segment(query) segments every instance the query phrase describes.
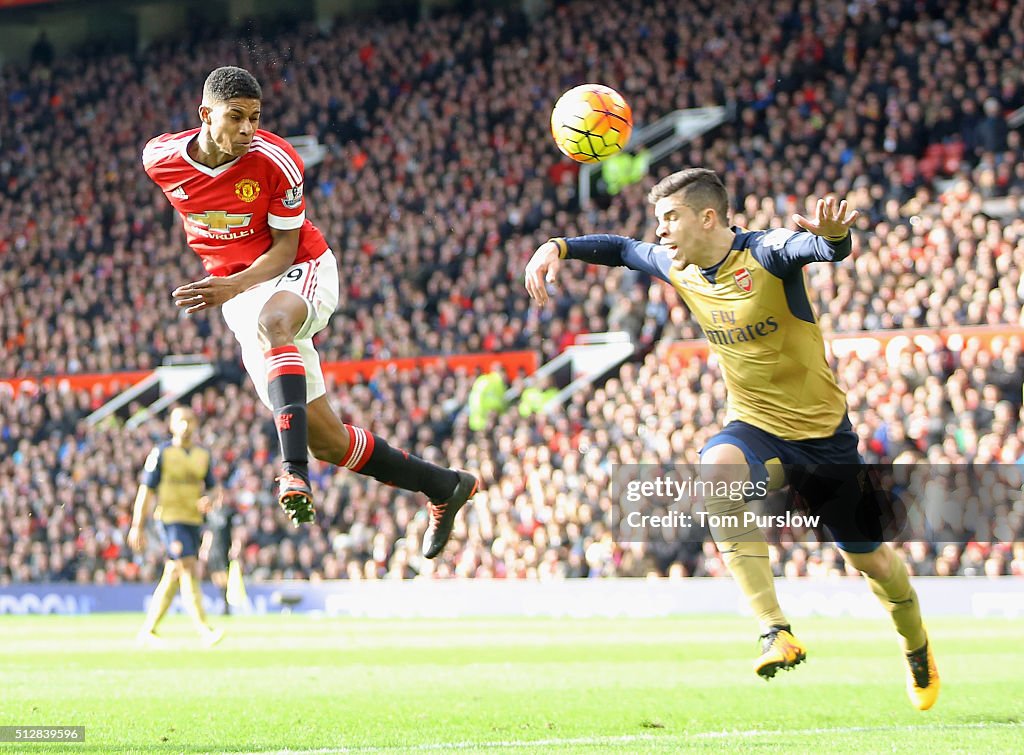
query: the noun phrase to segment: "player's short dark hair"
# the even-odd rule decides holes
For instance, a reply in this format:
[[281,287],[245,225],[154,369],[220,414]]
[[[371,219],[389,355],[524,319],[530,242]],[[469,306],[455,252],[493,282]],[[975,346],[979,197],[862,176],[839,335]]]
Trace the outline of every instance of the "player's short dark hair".
[[203,91],[203,98],[205,102],[225,102],[230,99],[236,98],[262,100],[262,90],[260,85],[253,75],[245,69],[233,66],[223,66],[212,71],[205,80]]
[[689,168],[673,173],[660,181],[649,191],[648,200],[652,204],[663,198],[683,192],[682,200],[685,205],[698,212],[706,208],[710,208],[715,210],[722,225],[727,225],[729,201],[728,192],[718,175],[712,170],[704,168]]

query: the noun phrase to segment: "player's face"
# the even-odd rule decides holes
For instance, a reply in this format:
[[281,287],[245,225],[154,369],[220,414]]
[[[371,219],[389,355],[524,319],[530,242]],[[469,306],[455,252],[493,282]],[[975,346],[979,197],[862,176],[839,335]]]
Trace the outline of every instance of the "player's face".
[[233,98],[226,101],[203,105],[200,109],[200,116],[207,126],[212,141],[222,153],[236,157],[242,156],[248,151],[252,139],[259,125],[261,106],[260,100],[241,98]]
[[676,194],[658,200],[655,206],[655,214],[658,222],[657,235],[662,245],[668,248],[673,259],[673,267],[680,271],[689,264],[688,253],[699,230],[699,219],[693,209],[683,203],[681,194]]
[[191,411],[183,409],[174,409],[171,413],[169,421],[169,427],[173,436],[181,440],[187,441],[191,439],[197,427],[197,420],[195,416]]
[[709,265],[708,255],[709,241],[718,222],[714,211],[709,208],[698,211],[691,206],[684,203],[682,194],[678,193],[658,200],[655,206],[655,214],[658,222],[657,234],[662,245],[668,248],[673,259],[673,269],[681,271],[690,264],[696,264],[703,267]]

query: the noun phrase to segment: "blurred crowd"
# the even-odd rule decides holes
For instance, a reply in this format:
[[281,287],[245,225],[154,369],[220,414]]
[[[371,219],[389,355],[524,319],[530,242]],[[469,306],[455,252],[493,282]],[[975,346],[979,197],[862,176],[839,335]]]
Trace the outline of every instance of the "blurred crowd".
[[[6,66],[0,74],[6,104],[0,113],[0,245],[0,375],[109,371],[153,366],[169,353],[196,352],[217,360],[233,359],[231,338],[218,315],[185,320],[172,306],[169,290],[202,274],[167,203],[140,169],[141,146],[155,134],[192,127],[204,76],[228,60],[252,69],[265,86],[263,125],[284,135],[315,134],[327,150],[324,161],[307,169],[308,214],[333,244],[343,270],[343,303],[321,345],[328,360],[529,347],[548,354],[582,330],[603,330],[628,276],[581,270],[548,312],[532,311],[518,291],[525,254],[550,235],[600,230],[652,237],[642,185],[580,213],[573,166],[554,150],[543,114],[561,91],[582,80],[601,80],[623,91],[641,127],[676,108],[722,104],[734,111],[736,120],[691,144],[659,171],[694,163],[720,169],[735,198],[736,222],[758,227],[784,221],[804,199],[836,191],[865,211],[858,236],[859,268],[840,273],[835,289],[813,287],[819,309],[832,329],[1019,322],[1018,267],[1008,264],[1016,229],[984,223],[976,206],[960,217],[919,218],[914,211],[936,201],[935,179],[958,176],[984,196],[1007,195],[1015,217],[1024,178],[1020,133],[1007,127],[1005,114],[1023,105],[1024,8],[1010,2],[774,2],[720,7],[696,0],[651,3],[629,0],[595,13],[585,2],[563,4],[544,17],[542,35],[511,10],[446,16],[414,23],[347,23],[327,32],[309,25],[267,36],[201,38],[155,44],[144,54],[58,59],[50,66]],[[618,312],[624,324],[643,329],[642,312]]]
[[[191,397],[229,502],[242,512],[236,532],[246,571],[257,579],[450,577],[548,578],[623,575],[714,575],[725,573],[713,545],[699,539],[670,548],[616,543],[609,518],[611,469],[614,464],[693,462],[703,442],[723,422],[723,385],[714,360],[681,355],[673,344],[702,335],[670,288],[629,271],[567,265],[552,307],[531,308],[520,283],[528,254],[547,237],[603,230],[652,239],[645,182],[580,208],[574,167],[556,154],[543,115],[561,91],[586,79],[610,84],[627,96],[640,127],[677,108],[726,104],[736,119],[693,142],[659,171],[700,164],[720,170],[733,195],[735,224],[755,228],[778,226],[816,197],[836,192],[860,210],[852,260],[808,267],[808,287],[825,332],[1022,324],[1024,149],[1005,115],[1024,105],[1024,6],[1008,2],[767,2],[760,5],[629,1],[601,9],[577,1],[557,6],[543,21],[543,35],[512,11],[446,15],[413,23],[347,23],[326,31],[305,25],[273,34],[166,41],[141,54],[77,58],[0,69],[0,302],[0,377],[144,369],[175,353],[201,353],[222,367],[222,382]],[[185,319],[174,310],[168,291],[203,274],[164,200],[140,170],[141,146],[155,133],[190,128],[206,72],[228,61],[250,68],[265,85],[264,126],[283,135],[315,134],[327,150],[324,161],[306,170],[308,213],[338,253],[343,303],[317,345],[325,361],[530,348],[550,359],[583,332],[627,330],[642,349],[606,384],[580,392],[556,414],[522,416],[514,407],[477,431],[461,415],[475,376],[442,370],[389,373],[329,392],[344,418],[424,456],[478,471],[485,487],[461,521],[448,556],[436,563],[420,559],[425,501],[345,472],[314,464],[320,512],[315,526],[292,530],[272,500],[276,442],[270,417],[240,377],[236,347],[219,314]],[[167,430],[157,418],[132,431],[115,423],[88,428],[80,421],[103,397],[56,388],[0,400],[0,582],[55,579],[105,583],[155,578],[160,553],[132,554],[123,543],[142,461]],[[833,359],[867,458],[933,463],[1024,463],[1022,339],[909,342],[873,360],[843,353]],[[963,529],[959,545],[908,541],[902,552],[918,574],[1024,574],[1024,509],[1011,500],[1001,515],[1012,536]],[[827,544],[779,542],[773,553],[780,574],[827,574],[845,569],[836,550]]]
[[[312,464],[318,499],[317,523],[296,530],[273,501],[276,438],[270,417],[248,389],[232,384],[210,387],[190,399],[202,422],[197,440],[211,449],[228,504],[240,512],[233,534],[245,572],[254,580],[484,577],[536,579],[619,576],[720,576],[726,573],[715,548],[698,528],[670,543],[625,543],[616,538],[611,481],[618,464],[695,464],[697,449],[724,420],[722,385],[716,366],[699,357],[679,358],[664,340],[639,364],[627,363],[612,380],[577,393],[562,411],[524,416],[514,404],[483,429],[472,431],[463,412],[474,376],[444,369],[377,374],[372,380],[329,391],[336,408],[347,418],[435,461],[464,464],[482,476],[483,489],[458,522],[447,556],[434,562],[420,557],[420,539],[426,525],[425,500],[328,465]],[[137,555],[124,545],[139,473],[149,447],[167,436],[163,419],[154,418],[133,431],[116,425],[70,428],[89,395],[45,389],[37,398],[24,393],[4,406],[0,435],[0,498],[7,514],[0,521],[0,582],[51,580],[108,583],[156,578],[163,555],[159,547]],[[867,363],[851,355],[835,360],[844,379],[858,377],[851,395],[851,415],[868,461],[920,465],[928,471],[970,464],[1024,471],[1024,433],[1019,390],[1005,397],[998,383],[1005,365],[1023,362],[1021,338],[997,338],[985,349],[973,338],[956,351],[938,342],[932,352],[912,346]],[[979,511],[946,506],[945,520],[907,531],[915,539],[899,543],[916,574],[1024,575],[1024,502],[1019,496],[984,500]],[[793,576],[842,573],[845,567],[835,547],[806,531],[782,531],[772,551],[778,572]]]

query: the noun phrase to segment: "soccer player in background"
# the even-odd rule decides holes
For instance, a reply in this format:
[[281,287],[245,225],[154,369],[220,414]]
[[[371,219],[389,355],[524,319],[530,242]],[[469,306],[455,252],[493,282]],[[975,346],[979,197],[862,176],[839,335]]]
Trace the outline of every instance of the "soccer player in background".
[[142,160],[146,171],[181,217],[189,246],[201,259],[209,276],[178,287],[172,292],[176,305],[190,315],[218,305],[241,347],[243,362],[261,400],[274,414],[284,466],[277,498],[296,525],[314,520],[314,511],[308,471],[308,450],[319,460],[339,465],[397,487],[428,495],[430,518],[422,547],[428,559],[439,554],[448,540],[457,513],[477,490],[478,480],[468,472],[442,468],[395,448],[369,431],[343,423],[331,410],[313,337],[326,326],[337,305],[339,296],[337,261],[320,231],[305,217],[303,162],[287,140],[259,128],[262,90],[255,78],[245,69],[225,65],[210,73],[204,84],[199,128],[155,137],[145,147]]
[[228,574],[230,563],[239,557],[240,544],[233,534],[239,515],[237,509],[221,496],[212,502],[210,509],[206,515],[206,529],[200,546],[199,555],[201,560],[205,561],[211,582],[218,588],[224,601],[223,613],[227,615],[231,612],[228,600]]
[[[863,469],[857,435],[850,426],[845,398],[826,360],[824,340],[807,295],[802,267],[810,262],[839,262],[851,253],[850,228],[858,214],[833,198],[817,200],[815,219],[796,215],[793,219],[806,233],[780,229],[752,232],[728,225],[729,194],[719,178],[711,169],[691,168],[667,176],[651,190],[660,246],[610,234],[551,239],[538,248],[527,266],[525,283],[530,296],[543,306],[548,300],[546,285],[555,281],[563,259],[576,259],[598,265],[630,267],[670,283],[698,320],[721,366],[729,398],[728,424],[701,449],[701,479],[734,491],[736,483],[767,479],[771,467]],[[932,707],[939,693],[940,681],[907,569],[887,543],[866,540],[862,531],[833,507],[821,516],[847,561],[864,574],[872,590],[890,614],[903,643],[907,666],[907,691],[914,706],[922,710]],[[777,600],[766,539],[760,529],[742,525],[747,501],[712,497],[705,500],[707,512],[740,525],[712,527],[711,532],[730,571],[762,624],[762,651],[754,670],[765,679],[801,663],[807,650],[795,636]]]
[[139,640],[151,646],[162,646],[162,640],[156,635],[156,628],[168,609],[179,584],[183,604],[205,645],[213,645],[221,639],[223,632],[208,625],[202,606],[202,595],[196,571],[196,562],[200,541],[200,532],[205,510],[211,502],[206,490],[216,499],[222,495],[214,483],[210,452],[192,441],[198,424],[194,414],[189,408],[177,407],[170,412],[169,426],[172,437],[152,450],[147,458],[134,506],[132,522],[128,535],[128,543],[134,552],[142,553],[146,546],[146,527],[151,514],[158,521],[167,556],[164,572],[152,598]]

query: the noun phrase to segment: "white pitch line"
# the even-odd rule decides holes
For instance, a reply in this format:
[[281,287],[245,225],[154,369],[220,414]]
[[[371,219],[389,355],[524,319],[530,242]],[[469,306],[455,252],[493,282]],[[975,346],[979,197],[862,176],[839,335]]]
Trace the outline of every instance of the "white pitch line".
[[[1024,728],[1024,722],[974,722],[924,725],[828,727],[781,730],[764,730],[758,729],[727,731],[694,732],[690,734],[666,735],[645,734],[595,737],[555,738],[532,740],[504,740],[500,741],[433,743],[415,745],[367,746],[307,749],[288,749],[272,751],[253,751],[243,755],[337,755],[345,753],[408,752],[481,749],[522,749],[538,747],[622,745],[640,742],[651,743],[683,743],[697,740],[775,736],[804,736],[838,734],[929,731],[1001,728]],[[237,753],[224,753],[221,755],[241,755]]]

